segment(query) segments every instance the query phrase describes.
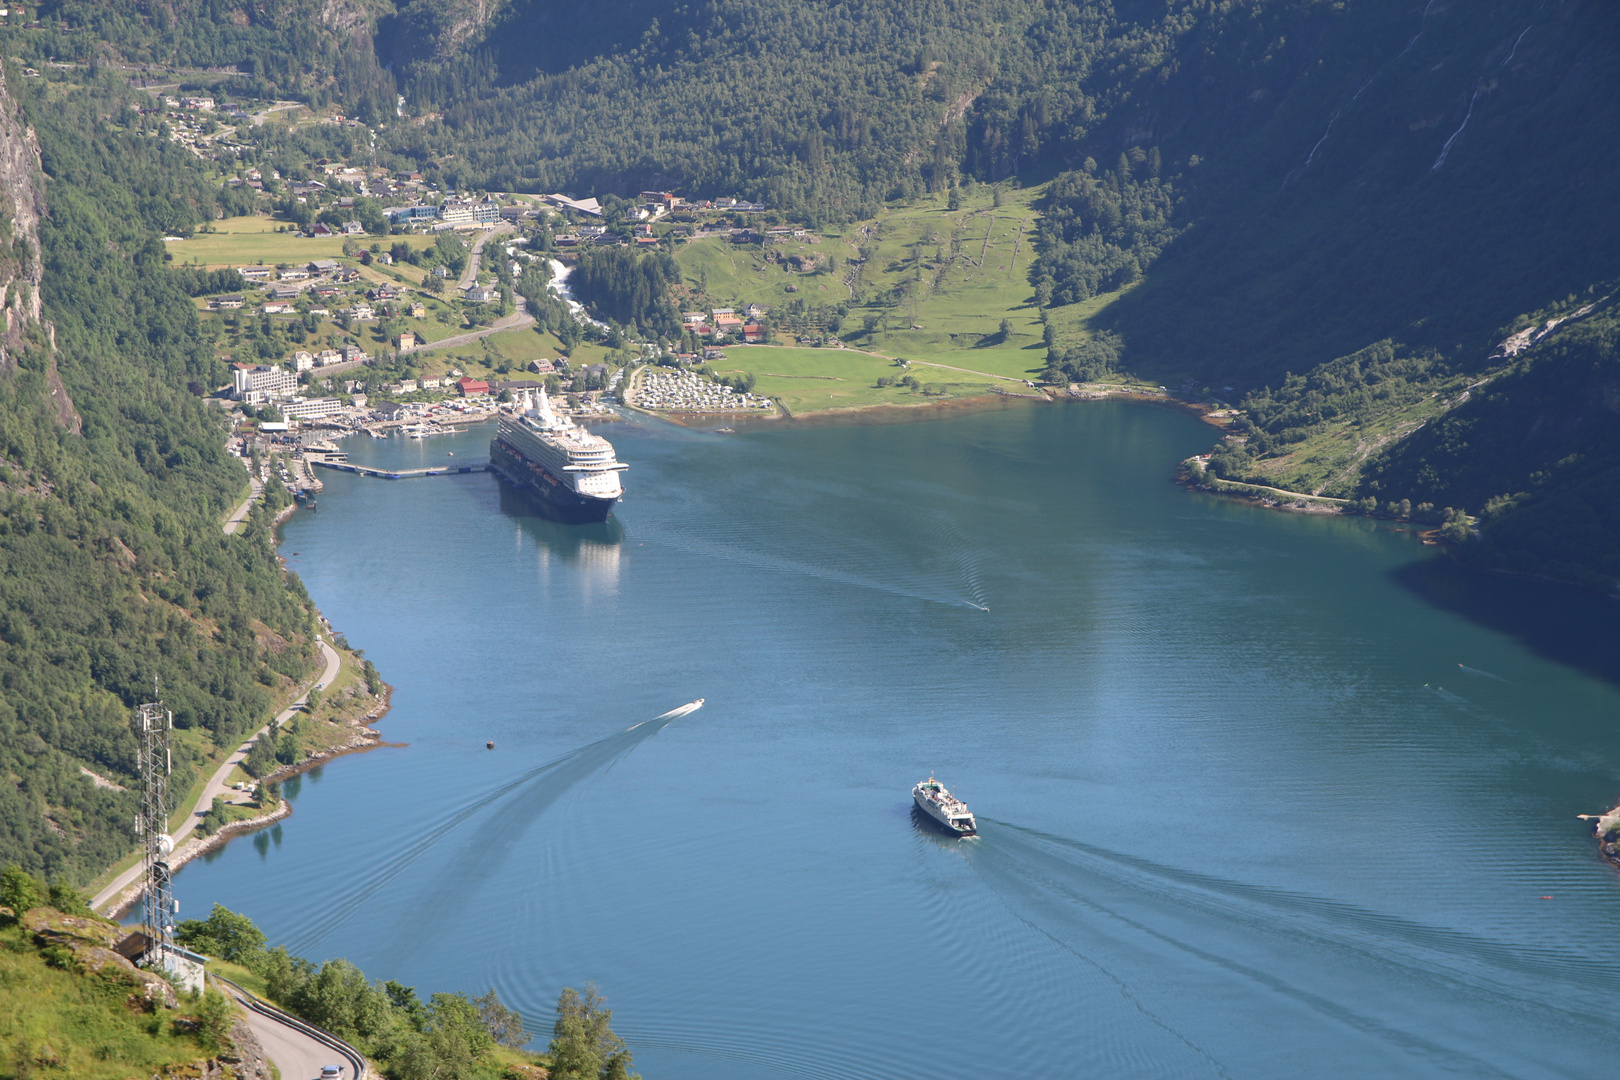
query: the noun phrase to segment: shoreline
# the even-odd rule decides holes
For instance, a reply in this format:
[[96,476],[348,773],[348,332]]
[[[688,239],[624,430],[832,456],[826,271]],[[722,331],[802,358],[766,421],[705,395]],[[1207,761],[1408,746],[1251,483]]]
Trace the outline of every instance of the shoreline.
[[[345,742],[313,753],[301,761],[280,767],[260,779],[260,783],[280,783],[339,757],[383,747],[403,746],[407,744],[385,742],[378,731],[368,726],[371,721],[379,718],[389,710],[392,687],[385,684],[382,704],[364,718],[357,733]],[[276,808],[250,818],[230,823],[208,836],[191,835],[169,858],[171,871],[177,872],[192,861],[222,848],[232,840],[258,831],[292,816],[293,808],[287,798],[279,798]],[[139,901],[145,883],[138,878],[110,901],[104,916],[116,920],[122,918]]]

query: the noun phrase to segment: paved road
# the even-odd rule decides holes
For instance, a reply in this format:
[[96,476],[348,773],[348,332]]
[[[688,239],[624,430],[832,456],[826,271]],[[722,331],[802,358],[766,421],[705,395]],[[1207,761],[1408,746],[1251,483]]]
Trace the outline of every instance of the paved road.
[[[250,1009],[245,1012],[245,1020],[259,1040],[267,1056],[279,1070],[281,1080],[318,1080],[322,1067],[343,1062],[334,1051],[311,1036]],[[344,1080],[353,1080],[346,1075]],[[345,1068],[345,1075],[351,1070]]]
[[262,483],[250,474],[250,495],[241,505],[234,510],[223,526],[224,533],[228,535],[236,533],[244,524],[254,502],[262,495],[263,487]]
[[[279,726],[297,714],[299,707],[307,701],[307,692],[269,723],[240,745],[212,775],[184,822],[172,835],[176,849],[193,832],[217,795],[227,795],[233,791],[228,782],[232,771],[245,757],[255,741],[275,726]],[[119,875],[95,895],[91,902],[92,908],[98,908],[120,894],[143,873],[143,863],[138,863]],[[340,670],[341,656],[322,638],[319,643],[325,662],[324,670],[312,688],[323,690],[335,680]]]
[[478,275],[481,256],[487,242],[495,236],[515,232],[515,226],[504,222],[493,227],[479,237],[472,247],[466,266],[457,287],[463,291],[475,282]]
[[412,350],[413,354],[454,347],[470,343],[499,332],[527,327],[535,324],[535,319],[526,312],[526,299],[519,295],[514,297],[516,310],[512,314],[499,319],[489,327],[474,331],[449,337],[433,343],[418,346]]

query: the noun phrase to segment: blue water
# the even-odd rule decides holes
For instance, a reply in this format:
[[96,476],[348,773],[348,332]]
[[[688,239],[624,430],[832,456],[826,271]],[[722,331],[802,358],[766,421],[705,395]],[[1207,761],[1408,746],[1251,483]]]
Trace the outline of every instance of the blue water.
[[[192,916],[216,902],[252,915],[276,942],[431,991],[497,989],[543,1040],[561,987],[599,983],[648,1080],[796,1077],[1588,1077],[1612,1073],[1620,1035],[1606,1008],[1620,984],[1620,887],[1574,814],[1605,810],[1620,791],[1619,695],[1599,664],[1566,662],[1543,629],[1613,615],[1582,600],[1463,573],[1408,533],[1360,519],[1286,515],[1187,493],[1168,482],[1172,462],[1208,446],[1211,430],[1173,412],[1105,403],[1000,410],[896,425],[758,426],[728,437],[638,421],[603,429],[632,467],[615,521],[597,528],[549,524],[487,475],[388,482],[329,473],[319,508],[287,523],[283,550],[325,613],[396,687],[383,735],[408,745],[340,759],[292,784],[294,816],[180,873],[176,893]],[[932,770],[980,814],[982,838],[956,842],[914,824],[908,789]],[[407,466],[483,455],[488,430],[421,441],[349,440],[353,459]],[[626,730],[701,696],[701,712]]]

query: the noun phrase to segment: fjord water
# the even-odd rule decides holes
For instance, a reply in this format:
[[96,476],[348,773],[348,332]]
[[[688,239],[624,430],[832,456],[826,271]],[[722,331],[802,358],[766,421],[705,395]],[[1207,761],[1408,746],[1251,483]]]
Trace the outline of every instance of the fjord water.
[[[544,1041],[559,988],[598,982],[649,1080],[766,1077],[1579,1077],[1612,1073],[1620,1040],[1607,1008],[1620,984],[1620,885],[1573,814],[1605,809],[1620,790],[1619,695],[1600,669],[1565,664],[1535,631],[1593,620],[1573,637],[1612,634],[1612,614],[1577,598],[1463,573],[1408,533],[1363,520],[1286,515],[1186,493],[1168,482],[1172,462],[1210,444],[1210,429],[1169,411],[1108,403],[994,410],[912,423],[752,427],[729,437],[636,420],[605,429],[631,468],[615,521],[597,528],[550,524],[488,474],[391,482],[329,473],[317,513],[294,516],[281,547],[321,608],[396,688],[383,735],[409,746],[342,758],[292,783],[293,817],[181,873],[176,890],[189,916],[216,902],[251,914],[275,941],[429,991],[497,989]],[[913,823],[908,789],[932,770],[980,814],[982,838],[956,842]],[[353,459],[404,466],[483,456],[488,429],[421,442],[350,440]],[[701,712],[628,729],[701,696]]]

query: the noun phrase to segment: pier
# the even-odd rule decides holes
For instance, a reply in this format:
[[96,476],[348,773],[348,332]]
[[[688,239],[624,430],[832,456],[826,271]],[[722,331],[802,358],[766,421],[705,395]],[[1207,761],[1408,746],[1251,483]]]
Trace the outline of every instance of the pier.
[[489,461],[463,463],[453,463],[416,469],[388,470],[359,465],[340,460],[312,458],[310,463],[325,468],[367,476],[394,480],[425,476],[470,474],[493,471]]

